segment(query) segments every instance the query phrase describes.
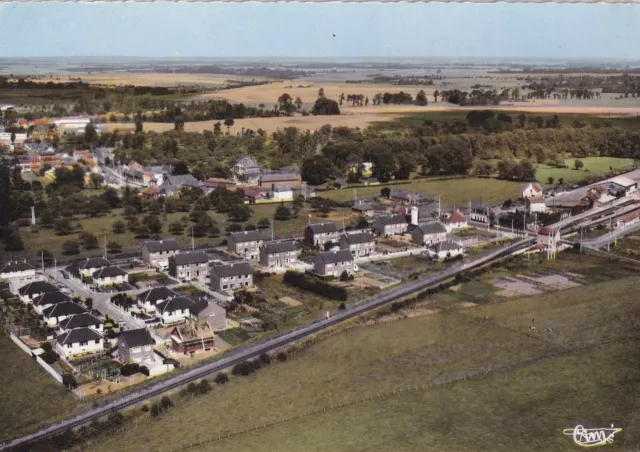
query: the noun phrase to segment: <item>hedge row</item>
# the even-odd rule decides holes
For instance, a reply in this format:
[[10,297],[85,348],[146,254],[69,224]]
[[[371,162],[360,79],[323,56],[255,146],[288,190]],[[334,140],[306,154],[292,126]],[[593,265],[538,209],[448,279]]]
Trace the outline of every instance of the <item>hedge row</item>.
[[306,274],[293,271],[287,271],[282,280],[287,284],[312,292],[316,293],[324,297],[340,301],[346,301],[348,297],[346,288],[334,286],[328,283],[319,280],[312,276]]

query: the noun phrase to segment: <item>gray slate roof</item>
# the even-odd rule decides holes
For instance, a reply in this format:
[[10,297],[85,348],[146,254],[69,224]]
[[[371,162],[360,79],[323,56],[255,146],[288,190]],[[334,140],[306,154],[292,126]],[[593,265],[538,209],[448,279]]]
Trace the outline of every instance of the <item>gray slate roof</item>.
[[149,331],[145,328],[138,329],[132,330],[127,330],[122,332],[119,337],[119,341],[125,343],[129,347],[136,347],[155,344],[155,341],[152,337]]
[[112,264],[107,260],[102,257],[95,257],[93,258],[88,258],[84,261],[78,263],[78,268],[83,269],[98,268],[111,266]]
[[68,329],[81,328],[92,326],[99,326],[102,322],[96,317],[89,313],[83,313],[77,314],[65,319],[60,322],[60,327],[64,329]]
[[137,299],[144,303],[148,301],[154,303],[160,300],[166,300],[166,299],[178,296],[178,294],[172,290],[166,287],[156,287],[143,292],[137,295]]
[[207,263],[209,262],[209,257],[203,252],[189,252],[175,255],[170,258],[179,266],[184,265]]
[[295,173],[269,173],[260,175],[260,182],[271,182],[292,181],[297,181],[300,177],[300,175]]
[[149,241],[145,242],[142,246],[147,248],[150,253],[154,253],[164,251],[180,251],[180,245],[177,240],[173,239],[164,239],[157,241]]
[[373,234],[369,232],[360,232],[362,233],[345,234],[344,237],[347,243],[352,244],[369,243],[374,241],[375,239]]
[[35,281],[20,288],[19,289],[19,295],[31,295],[40,293],[51,292],[59,291],[59,289],[51,284],[47,282],[43,281]]
[[296,251],[296,243],[293,241],[284,241],[286,242],[272,243],[268,243],[264,245],[265,250],[267,254],[273,254],[294,251]]
[[334,233],[338,231],[337,226],[334,222],[327,222],[321,223],[311,224],[306,227],[311,230],[313,234],[328,233]]
[[102,338],[100,334],[94,330],[90,328],[77,328],[69,331],[59,336],[56,340],[59,344],[63,345],[83,342],[91,340],[98,340]]
[[191,309],[195,303],[191,299],[185,296],[179,296],[162,302],[156,305],[158,310],[162,313],[166,311],[172,312],[178,310]]
[[20,271],[31,270],[36,268],[24,261],[20,262],[16,261],[12,261],[4,264],[0,264],[0,273],[6,273]]
[[211,273],[216,275],[221,278],[244,275],[252,274],[252,270],[250,266],[247,262],[241,262],[237,263],[228,263],[214,264],[211,268]]
[[79,314],[87,312],[84,308],[77,304],[73,302],[61,302],[63,303],[58,303],[43,310],[43,316],[46,318],[58,317],[63,316],[69,316],[75,314]]
[[420,225],[418,229],[422,231],[422,233],[426,235],[427,234],[446,233],[446,229],[445,226],[438,222],[430,222],[432,223],[428,223]]
[[252,230],[250,231],[241,231],[232,233],[228,236],[231,238],[237,243],[241,243],[264,240],[264,237],[259,230]]
[[451,241],[444,241],[430,247],[430,249],[436,252],[453,250],[457,250],[461,248],[463,248],[463,246],[455,242]]
[[109,267],[105,267],[98,270],[93,273],[93,279],[99,279],[107,277],[123,276],[129,274],[125,271],[116,266],[111,266]]
[[354,260],[352,255],[349,250],[341,250],[337,251],[329,251],[318,254],[318,257],[326,263],[332,263],[352,261]]
[[71,298],[67,295],[59,291],[55,291],[53,292],[47,292],[34,299],[33,302],[34,306],[42,306],[59,303],[71,301]]
[[380,220],[379,221],[383,226],[401,224],[407,224],[406,216],[402,215],[383,215],[385,216],[380,216],[376,217],[376,220]]

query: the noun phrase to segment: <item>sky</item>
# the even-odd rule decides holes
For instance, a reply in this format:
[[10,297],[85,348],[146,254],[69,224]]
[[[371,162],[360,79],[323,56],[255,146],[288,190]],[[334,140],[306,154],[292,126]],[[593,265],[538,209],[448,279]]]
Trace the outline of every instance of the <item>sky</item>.
[[134,3],[21,2],[17,3],[0,3],[0,57],[72,56],[203,57],[506,57],[571,59],[580,58],[640,59],[640,5],[622,4],[567,4],[379,3],[194,3],[176,2]]

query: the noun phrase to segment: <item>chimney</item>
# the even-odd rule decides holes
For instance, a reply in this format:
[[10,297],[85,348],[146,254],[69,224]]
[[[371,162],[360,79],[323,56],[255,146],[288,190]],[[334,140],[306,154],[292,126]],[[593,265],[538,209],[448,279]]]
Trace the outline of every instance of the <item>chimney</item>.
[[416,206],[412,206],[411,209],[411,224],[416,226],[419,224],[418,217],[418,209]]

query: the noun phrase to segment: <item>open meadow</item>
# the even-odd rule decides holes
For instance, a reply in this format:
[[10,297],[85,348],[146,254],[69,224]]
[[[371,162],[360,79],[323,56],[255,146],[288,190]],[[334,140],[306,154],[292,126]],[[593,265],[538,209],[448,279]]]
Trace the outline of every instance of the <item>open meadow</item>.
[[[637,275],[529,297],[516,298],[463,309],[429,312],[408,318],[363,327],[356,327],[318,341],[294,354],[291,360],[270,366],[248,377],[239,377],[201,397],[184,401],[158,418],[144,416],[116,437],[96,438],[89,445],[90,450],[103,451],[125,448],[132,450],[165,451],[271,423],[276,425],[197,447],[191,450],[324,450],[339,451],[366,450],[429,450],[436,443],[439,451],[573,450],[576,446],[561,431],[581,423],[604,425],[614,423],[624,429],[609,450],[626,450],[637,442],[639,381],[637,377],[639,308],[637,304],[638,283]],[[591,256],[582,268],[608,272],[608,262]],[[540,263],[539,271],[550,271],[562,264],[559,260]],[[161,434],[169,429],[189,432],[189,436]],[[281,423],[294,415],[302,418]],[[456,380],[443,386],[436,382]],[[333,409],[335,405],[348,403],[345,407]]]
[[2,332],[0,336],[0,353],[3,363],[0,367],[0,426],[0,440],[15,436],[34,430],[40,425],[71,415],[80,405],[67,389],[53,379],[36,361],[31,358],[14,343]]
[[629,159],[613,157],[588,157],[580,159],[584,166],[579,170],[575,169],[575,158],[565,159],[566,168],[557,168],[542,164],[536,164],[536,178],[544,185],[551,186],[548,182],[549,177],[553,178],[556,184],[561,177],[565,183],[578,182],[585,178],[593,178],[597,177],[604,178],[611,170],[618,171],[632,169],[633,160]]

